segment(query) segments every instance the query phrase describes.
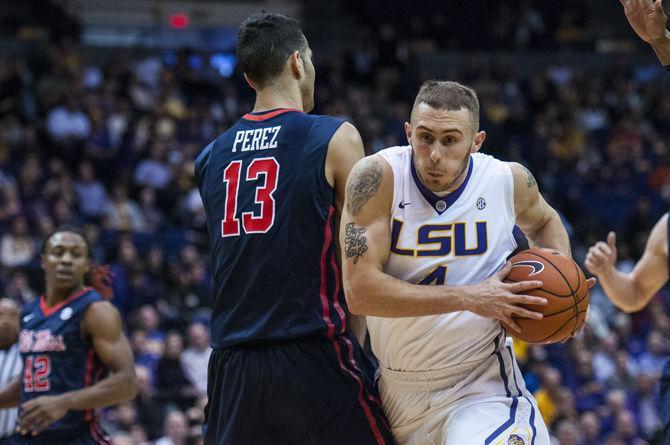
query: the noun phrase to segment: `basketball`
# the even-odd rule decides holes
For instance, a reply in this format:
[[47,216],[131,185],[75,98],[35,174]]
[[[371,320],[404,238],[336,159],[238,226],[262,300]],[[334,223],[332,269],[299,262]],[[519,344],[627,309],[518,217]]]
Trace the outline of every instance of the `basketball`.
[[545,298],[549,301],[546,306],[531,305],[525,306],[530,310],[544,313],[544,318],[540,320],[524,318],[513,318],[520,327],[522,332],[516,332],[505,326],[509,333],[513,336],[529,343],[547,344],[563,341],[576,333],[582,326],[585,320],[589,303],[589,288],[584,274],[579,266],[570,258],[553,249],[537,248],[533,248],[523,251],[511,258],[512,269],[504,281],[510,283],[533,280],[543,281],[543,287],[523,292],[526,294]]

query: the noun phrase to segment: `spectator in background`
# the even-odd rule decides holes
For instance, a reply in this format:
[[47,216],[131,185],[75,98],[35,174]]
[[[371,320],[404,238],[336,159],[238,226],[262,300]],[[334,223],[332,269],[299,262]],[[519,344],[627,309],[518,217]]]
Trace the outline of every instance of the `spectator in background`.
[[74,95],[70,95],[66,101],[65,105],[56,107],[49,112],[47,116],[47,126],[48,132],[51,137],[56,143],[64,145],[69,145],[81,143],[90,133],[91,125],[89,117],[84,112],[81,107],[79,100]]
[[600,348],[592,355],[592,365],[595,376],[598,382],[604,382],[614,375],[617,369],[617,354],[619,350],[618,337],[615,332],[611,332],[602,339]]
[[617,414],[615,421],[615,429],[614,436],[624,441],[624,443],[634,445],[643,445],[648,443],[638,437],[638,429],[633,414],[627,410],[623,410]]
[[17,270],[12,272],[8,281],[4,288],[4,292],[7,297],[17,302],[20,306],[31,302],[39,296],[36,291],[30,287],[26,273],[19,270]]
[[169,184],[172,176],[171,171],[167,163],[167,144],[162,141],[154,141],[150,149],[150,154],[149,158],[140,161],[135,171],[134,176],[135,183],[140,186],[147,186],[159,190],[165,189]]
[[117,183],[112,187],[112,197],[111,201],[107,207],[105,214],[106,218],[105,225],[107,229],[120,231],[137,232],[143,230],[145,225],[142,217],[142,213],[137,203],[129,198],[128,194],[128,190],[125,185]]
[[542,372],[540,379],[541,379],[541,386],[534,394],[537,401],[538,407],[541,414],[547,425],[552,425],[557,416],[557,404],[561,387],[561,383],[562,379],[559,371],[551,367],[546,367]]
[[165,418],[163,432],[164,430],[164,435],[156,441],[156,445],[187,445],[189,434],[187,419],[186,415],[182,412],[178,410],[173,410],[168,413]]
[[[136,365],[135,370],[137,381],[138,392],[134,401],[139,423],[142,427],[143,433],[151,439],[157,438],[163,427],[164,416],[163,404],[156,399],[151,382],[151,372],[146,366]],[[131,434],[133,434],[134,428],[131,426]]]
[[26,218],[22,216],[18,216],[13,219],[10,227],[10,231],[4,234],[0,240],[0,263],[7,268],[13,268],[26,266],[35,258],[37,251],[34,239],[29,235]]
[[668,359],[668,350],[666,346],[666,342],[661,334],[657,331],[652,331],[647,337],[647,345],[646,350],[640,356],[638,360],[640,368],[656,377],[659,378],[664,366]]
[[105,187],[96,177],[95,169],[92,163],[87,160],[79,164],[79,178],[75,183],[74,188],[77,199],[78,207],[83,216],[90,222],[94,222],[99,223],[108,206],[108,195]]
[[144,224],[141,230],[141,232],[149,234],[158,233],[162,227],[164,222],[164,217],[160,208],[158,207],[157,202],[156,191],[150,187],[143,187],[139,194],[139,208]]
[[642,372],[638,374],[635,380],[635,391],[632,398],[631,409],[634,416],[642,436],[650,441],[657,438],[660,440],[662,432],[662,423],[658,412],[659,400],[659,395],[657,391],[657,387],[658,377],[649,372],[643,368]]
[[[3,297],[0,301],[0,388],[6,387],[9,382],[21,374],[23,368],[17,342],[19,330],[19,307],[15,301]],[[9,408],[0,410],[0,445],[9,445],[12,443],[10,436],[14,435],[17,421],[18,412],[18,408]]]
[[585,411],[580,418],[580,425],[583,436],[580,445],[599,445],[602,443],[600,439],[600,421],[598,415],[592,411]]
[[185,375],[198,392],[199,397],[207,394],[207,372],[209,359],[211,352],[211,348],[209,345],[209,330],[202,322],[197,322],[190,325],[188,329],[188,337],[189,345],[182,353],[180,357],[180,362]]
[[178,332],[175,331],[168,333],[165,339],[165,346],[163,355],[159,360],[156,367],[155,383],[156,395],[162,399],[166,404],[170,404],[182,407],[186,407],[194,401],[197,392],[185,374],[180,361],[180,356],[183,350],[183,340],[181,336]]
[[580,431],[578,425],[574,421],[565,419],[558,422],[555,428],[556,432],[556,437],[559,445],[581,445],[580,436]]

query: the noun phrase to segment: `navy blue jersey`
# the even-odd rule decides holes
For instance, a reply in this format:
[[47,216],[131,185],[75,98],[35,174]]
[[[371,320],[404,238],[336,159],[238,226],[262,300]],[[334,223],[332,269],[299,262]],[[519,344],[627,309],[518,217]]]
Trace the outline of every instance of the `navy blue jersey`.
[[[82,337],[81,324],[85,312],[89,305],[104,298],[91,288],[85,288],[55,306],[47,307],[43,297],[25,306],[21,315],[21,330],[19,340],[19,347],[24,365],[23,377],[21,387],[21,403],[45,395],[54,395],[81,389],[94,384],[106,374],[106,370],[95,353],[90,341]],[[65,435],[86,431],[102,435],[92,410],[70,411],[61,419],[50,425],[45,432],[49,434],[56,433]]]
[[308,115],[296,110],[279,109],[266,112],[246,115],[202,151],[196,161],[195,172],[207,216],[216,294],[212,317],[212,343],[215,348],[253,341],[289,339],[316,333],[331,335],[343,332],[346,328],[346,318],[338,268],[335,257],[334,192],[325,178],[325,160],[330,139],[344,121],[328,116]]

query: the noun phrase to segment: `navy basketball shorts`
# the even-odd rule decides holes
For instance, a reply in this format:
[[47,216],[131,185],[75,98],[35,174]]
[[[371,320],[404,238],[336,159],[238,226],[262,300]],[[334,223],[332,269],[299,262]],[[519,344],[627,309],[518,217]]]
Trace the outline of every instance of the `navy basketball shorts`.
[[286,341],[261,342],[214,350],[210,359],[208,373],[208,405],[206,409],[205,445],[273,445],[288,444],[311,445],[372,445],[393,444],[392,434],[382,412],[376,388],[372,382],[372,366],[351,333],[332,337],[314,336]]
[[664,445],[670,445],[670,359],[664,366],[660,383],[661,407],[661,418],[664,428]]

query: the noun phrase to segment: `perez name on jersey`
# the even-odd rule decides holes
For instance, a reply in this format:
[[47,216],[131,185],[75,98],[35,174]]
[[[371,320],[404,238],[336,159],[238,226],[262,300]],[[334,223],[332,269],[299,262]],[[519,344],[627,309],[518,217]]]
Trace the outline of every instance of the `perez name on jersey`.
[[277,137],[282,126],[275,126],[273,127],[268,127],[245,130],[237,131],[235,137],[232,149],[232,152],[237,152],[238,148],[243,152],[248,151],[272,149],[277,147]]

